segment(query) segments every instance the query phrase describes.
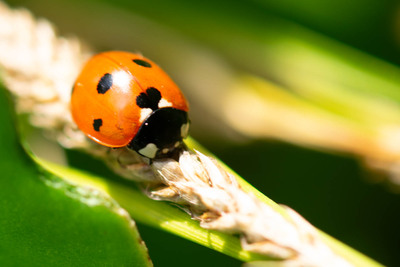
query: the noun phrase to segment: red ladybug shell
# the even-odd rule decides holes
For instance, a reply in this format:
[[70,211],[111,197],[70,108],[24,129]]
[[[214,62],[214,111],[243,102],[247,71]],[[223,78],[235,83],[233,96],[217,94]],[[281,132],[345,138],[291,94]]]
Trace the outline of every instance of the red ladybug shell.
[[146,116],[151,112],[151,108],[139,108],[137,101],[137,96],[150,93],[153,88],[161,94],[160,107],[169,107],[187,112],[188,104],[180,90],[177,86],[163,70],[153,62],[139,54],[116,51],[111,51],[98,54],[91,58],[84,67],[74,86],[71,98],[71,109],[73,118],[81,130],[93,140],[103,145],[111,147],[120,147],[127,146],[137,133]]

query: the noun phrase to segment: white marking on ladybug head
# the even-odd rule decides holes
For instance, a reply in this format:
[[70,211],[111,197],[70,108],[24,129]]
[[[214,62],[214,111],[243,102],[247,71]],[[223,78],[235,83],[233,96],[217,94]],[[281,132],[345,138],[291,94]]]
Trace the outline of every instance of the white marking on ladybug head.
[[164,150],[163,148],[161,152],[164,154],[166,154],[170,151],[169,150],[168,148],[164,148]]
[[143,148],[138,151],[140,154],[146,157],[150,158],[154,158],[158,150],[157,146],[155,144],[151,143],[150,143],[146,145],[147,146]]
[[181,136],[182,138],[186,138],[188,136],[189,130],[189,123],[185,123],[187,124],[183,124],[181,127]]
[[158,106],[159,108],[172,107],[172,103],[163,98],[159,101]]
[[142,108],[140,112],[140,116],[139,121],[141,123],[143,123],[147,118],[153,111],[152,109],[148,108]]

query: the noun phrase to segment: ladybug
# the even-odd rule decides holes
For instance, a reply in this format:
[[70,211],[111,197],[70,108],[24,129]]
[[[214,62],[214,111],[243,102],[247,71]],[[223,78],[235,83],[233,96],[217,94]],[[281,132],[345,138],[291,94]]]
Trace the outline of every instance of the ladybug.
[[127,146],[145,157],[152,159],[169,155],[178,148],[182,146],[182,141],[188,134],[189,127],[188,104],[179,88],[163,70],[153,62],[139,54],[119,51],[111,51],[97,54],[88,61],[77,79],[73,88],[71,99],[71,110],[73,118],[80,129],[90,138],[100,144],[114,148]]

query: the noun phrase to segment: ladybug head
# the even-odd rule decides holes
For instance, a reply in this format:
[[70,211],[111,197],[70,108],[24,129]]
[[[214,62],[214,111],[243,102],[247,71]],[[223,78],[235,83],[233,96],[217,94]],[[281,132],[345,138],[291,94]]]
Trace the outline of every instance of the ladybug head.
[[141,108],[150,108],[152,111],[142,123],[137,133],[128,146],[130,148],[136,151],[140,154],[146,157],[151,158],[166,156],[172,153],[176,148],[180,147],[184,138],[188,135],[189,121],[187,112],[185,111],[170,107],[159,108],[159,103],[162,98],[161,93],[155,88],[151,87],[146,90],[146,93],[141,93],[137,96],[136,101],[137,106]]

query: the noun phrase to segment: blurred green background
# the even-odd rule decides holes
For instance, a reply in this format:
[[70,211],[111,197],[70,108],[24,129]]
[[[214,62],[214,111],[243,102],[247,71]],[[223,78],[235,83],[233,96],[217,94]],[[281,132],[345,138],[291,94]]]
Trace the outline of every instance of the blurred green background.
[[[96,51],[116,49],[141,52],[160,64],[175,79],[189,99],[192,109],[192,136],[239,174],[273,200],[292,207],[318,228],[387,266],[400,266],[400,260],[397,254],[400,247],[400,196],[384,181],[388,174],[369,171],[362,163],[359,156],[351,153],[296,145],[272,139],[248,136],[229,125],[218,112],[220,102],[230,91],[222,86],[230,83],[230,78],[243,73],[256,75],[278,84],[290,91],[276,71],[274,63],[280,61],[280,54],[273,58],[270,54],[269,47],[280,47],[279,41],[294,42],[298,40],[332,54],[343,52],[357,57],[361,52],[398,66],[400,62],[400,2],[391,0],[319,1],[314,0],[250,1],[135,1],[45,0],[22,1],[7,1],[8,5],[26,7],[37,16],[46,18],[53,22],[63,35],[80,37]],[[139,231],[147,246],[155,266],[187,266],[189,261],[192,266],[218,266],[222,265],[239,266],[240,262],[208,249],[140,224]],[[68,151],[68,156],[73,165],[99,171],[95,165],[100,164],[77,152]],[[199,90],[204,90],[206,97],[199,97]],[[335,48],[344,44],[346,48],[342,50]],[[274,60],[264,62],[266,55]],[[378,95],[381,88],[375,88]]]

